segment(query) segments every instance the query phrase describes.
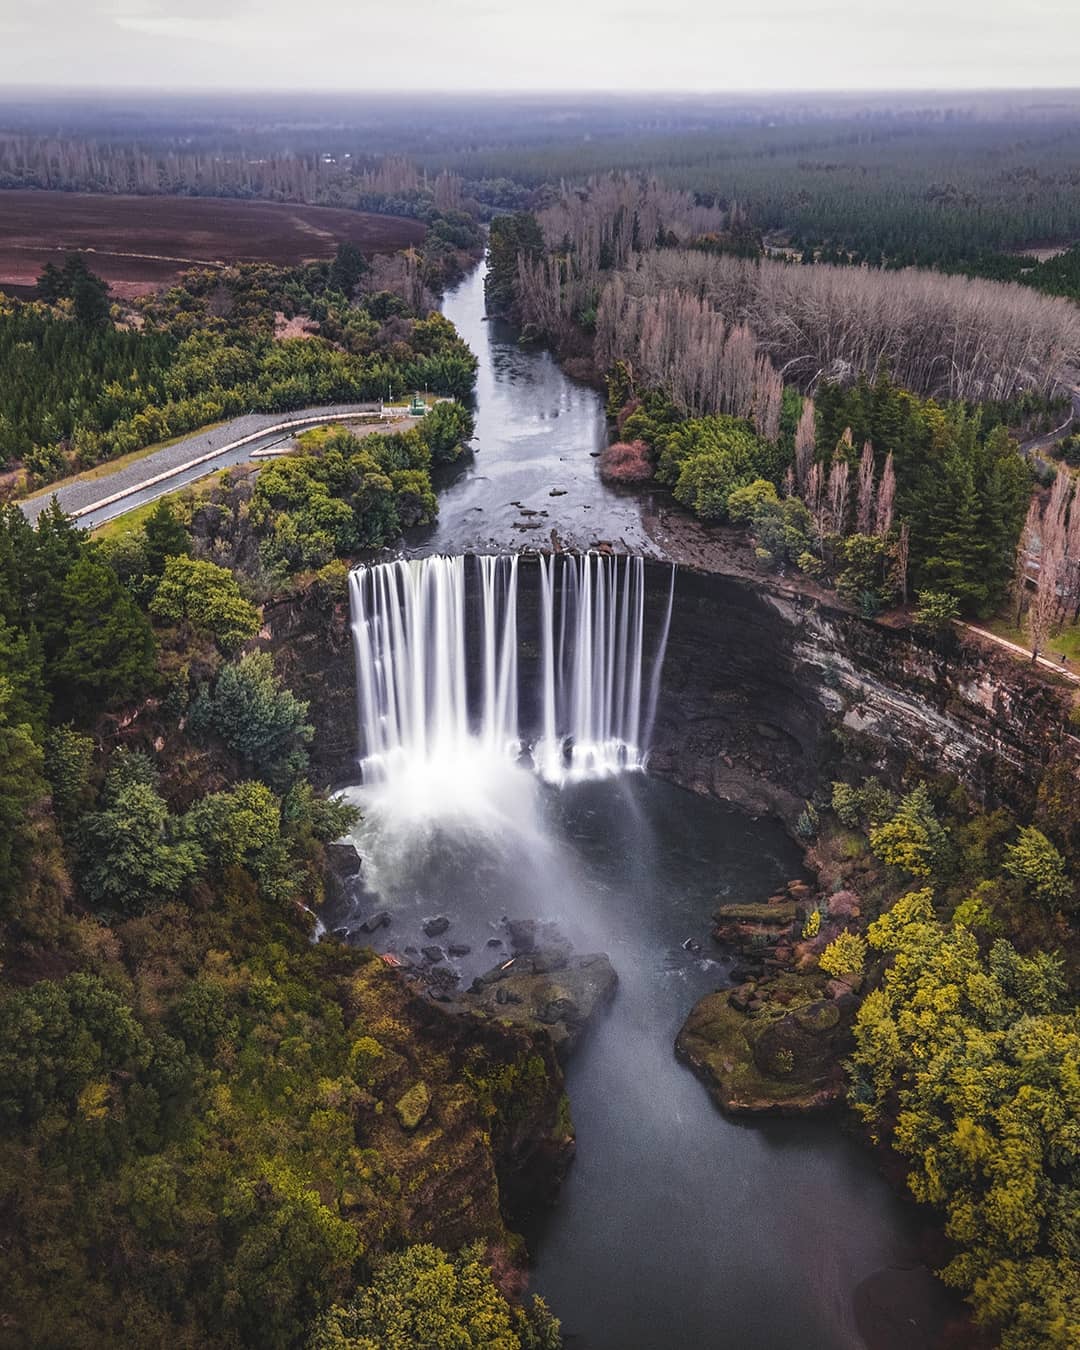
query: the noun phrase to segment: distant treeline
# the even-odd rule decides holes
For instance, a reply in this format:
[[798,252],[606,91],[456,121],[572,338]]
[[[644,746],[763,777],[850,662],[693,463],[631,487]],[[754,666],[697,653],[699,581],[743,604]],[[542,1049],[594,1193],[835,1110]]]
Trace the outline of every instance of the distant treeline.
[[[952,267],[1041,242],[1072,243],[1080,239],[1080,101],[972,96],[952,99],[682,100],[474,100],[420,100],[410,107],[350,100],[298,101],[294,110],[267,105],[265,119],[227,103],[175,102],[118,115],[74,107],[58,133],[55,109],[46,120],[34,107],[0,109],[0,185],[68,187],[102,191],[196,192],[337,204],[420,215],[428,203],[445,210],[466,203],[484,214],[541,205],[550,186],[615,169],[655,174],[667,186],[692,193],[703,208],[740,206],[761,232],[777,231],[793,248],[826,253],[827,260]],[[387,182],[384,166],[406,158],[420,167],[414,181]]]

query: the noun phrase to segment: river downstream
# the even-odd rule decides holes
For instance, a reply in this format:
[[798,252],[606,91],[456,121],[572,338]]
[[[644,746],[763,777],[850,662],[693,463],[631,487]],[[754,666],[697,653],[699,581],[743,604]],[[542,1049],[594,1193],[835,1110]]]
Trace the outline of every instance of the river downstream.
[[[535,1288],[559,1315],[572,1350],[866,1350],[855,1312],[855,1289],[875,1271],[914,1263],[915,1216],[834,1120],[732,1122],[715,1109],[703,1085],[674,1058],[674,1036],[697,998],[729,983],[728,966],[709,941],[710,915],[718,902],[759,900],[801,872],[799,851],[777,825],[740,814],[635,772],[555,787],[523,765],[504,760],[451,766],[444,805],[416,814],[414,797],[366,786],[353,791],[365,815],[355,837],[369,886],[394,919],[379,936],[384,949],[422,948],[424,916],[443,913],[451,921],[446,940],[471,952],[458,969],[464,979],[506,919],[552,920],[580,951],[607,952],[620,980],[615,998],[568,1064],[567,1081],[578,1142],[577,1156],[554,1209],[529,1215],[526,1228]],[[566,379],[548,353],[519,347],[508,328],[483,320],[482,268],[446,297],[444,308],[478,356],[476,459],[457,468],[440,494],[440,522],[408,540],[412,554],[508,551],[558,542],[580,548],[606,540],[618,551],[650,552],[636,500],[600,484],[593,454],[605,441],[600,396]],[[875,1347],[929,1345],[917,1333],[910,1339],[875,1339]]]

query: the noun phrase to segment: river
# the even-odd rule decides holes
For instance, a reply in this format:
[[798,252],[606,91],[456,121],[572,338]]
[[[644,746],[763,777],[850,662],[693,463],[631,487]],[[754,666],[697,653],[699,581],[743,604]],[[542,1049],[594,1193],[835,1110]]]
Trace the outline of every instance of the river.
[[[672,1053],[675,1034],[697,997],[730,983],[727,963],[710,944],[709,917],[718,901],[759,900],[801,871],[799,851],[776,824],[747,817],[638,773],[555,787],[516,763],[503,762],[474,775],[450,773],[446,813],[404,810],[402,794],[355,789],[366,816],[356,836],[369,884],[394,917],[383,946],[421,946],[423,917],[442,912],[452,921],[447,940],[473,948],[460,968],[465,980],[506,917],[554,919],[581,949],[608,952],[620,978],[616,998],[568,1064],[567,1080],[578,1141],[577,1156],[556,1205],[526,1221],[535,1290],[550,1301],[574,1350],[865,1350],[853,1306],[858,1284],[884,1267],[913,1264],[915,1213],[875,1171],[870,1156],[832,1120],[733,1122],[716,1110],[704,1087]],[[482,268],[447,296],[444,308],[478,355],[476,459],[458,467],[443,488],[439,524],[409,539],[414,554],[502,551],[557,538],[580,545],[607,539],[619,548],[648,551],[635,498],[604,488],[592,453],[604,443],[603,409],[596,393],[567,379],[546,352],[520,347],[507,327],[483,319]],[[922,1333],[902,1330],[876,1345],[922,1347]]]

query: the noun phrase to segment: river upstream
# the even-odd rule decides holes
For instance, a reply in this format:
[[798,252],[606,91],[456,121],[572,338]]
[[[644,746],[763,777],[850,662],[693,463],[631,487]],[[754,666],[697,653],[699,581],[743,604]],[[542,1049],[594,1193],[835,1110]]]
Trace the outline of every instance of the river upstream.
[[[391,629],[373,658],[369,704],[395,695],[377,683],[385,666],[408,666],[424,697],[394,702],[388,764],[399,751],[408,771],[381,768],[353,792],[365,812],[356,837],[369,886],[393,917],[382,947],[422,947],[425,916],[447,915],[463,982],[488,964],[506,918],[553,920],[581,952],[606,952],[620,977],[614,1001],[569,1061],[567,1078],[579,1149],[555,1208],[530,1216],[526,1227],[535,1289],[549,1301],[573,1350],[860,1350],[866,1346],[854,1313],[856,1287],[878,1270],[912,1262],[915,1216],[834,1120],[734,1122],[720,1115],[700,1082],[674,1058],[674,1036],[697,998],[731,981],[708,936],[716,902],[760,900],[800,872],[800,853],[779,827],[692,796],[637,771],[544,773],[506,753],[502,738],[515,731],[516,629],[509,562],[491,572],[485,632],[490,696],[479,726],[442,674],[464,664],[471,635],[456,633],[454,574],[433,564],[430,595],[414,629]],[[652,553],[635,500],[600,484],[594,454],[604,442],[603,410],[597,394],[566,379],[548,353],[519,347],[506,327],[483,319],[482,268],[446,297],[444,309],[479,357],[476,459],[456,470],[441,492],[439,523],[408,540],[412,556],[510,551],[552,542],[583,547],[606,540],[619,552]],[[646,739],[650,655],[663,635],[645,632],[635,647],[631,568],[605,574],[612,598],[590,633],[600,671],[619,694],[584,712],[577,692],[557,733],[581,747],[586,714],[594,738]],[[577,689],[582,672],[553,669],[562,656],[558,609],[552,601],[542,663],[551,685],[546,716],[554,727],[567,691]],[[923,1346],[922,1333],[901,1331],[874,1346]],[[387,737],[385,709],[368,708],[369,736]],[[369,590],[368,606],[387,605],[398,592]]]

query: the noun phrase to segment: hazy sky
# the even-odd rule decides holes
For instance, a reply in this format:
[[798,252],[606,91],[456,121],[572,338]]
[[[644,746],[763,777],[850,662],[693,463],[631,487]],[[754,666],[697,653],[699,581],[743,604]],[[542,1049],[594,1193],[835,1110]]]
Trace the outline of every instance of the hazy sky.
[[157,88],[244,88],[488,90],[554,89],[732,91],[767,89],[888,89],[1077,86],[1080,82],[1080,0],[667,0],[353,0],[0,0],[0,83]]

